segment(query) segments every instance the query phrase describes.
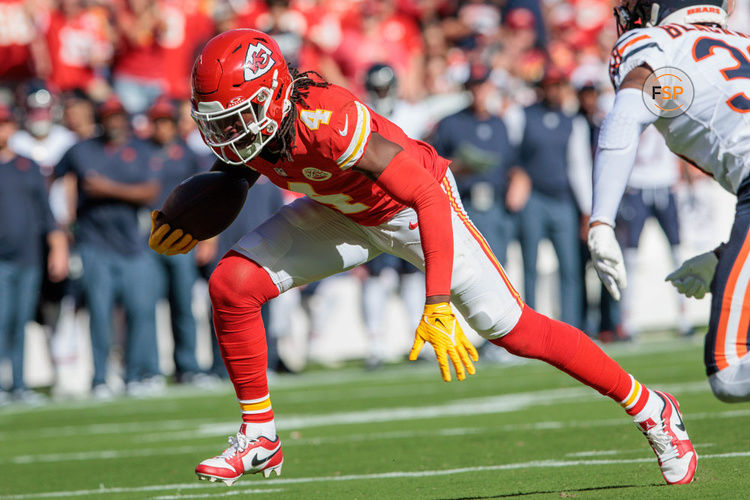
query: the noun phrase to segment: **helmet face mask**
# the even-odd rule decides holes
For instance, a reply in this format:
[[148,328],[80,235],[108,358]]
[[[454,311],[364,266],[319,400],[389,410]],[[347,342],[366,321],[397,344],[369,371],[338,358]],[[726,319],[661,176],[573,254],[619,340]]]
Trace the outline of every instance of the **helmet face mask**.
[[241,165],[253,159],[276,135],[284,118],[292,107],[289,99],[292,89],[292,77],[276,42],[263,32],[247,29],[239,29],[223,33],[207,43],[193,68],[193,94],[191,114],[204,140],[218,158],[227,163]]
[[[236,106],[223,110],[219,102],[210,107],[210,103],[200,102],[197,109],[193,109],[191,114],[199,129],[205,141],[224,162],[235,164],[241,164],[247,162],[257,155],[260,151],[275,135],[280,125],[266,115],[268,110],[275,87],[270,89],[266,87],[259,88],[253,96]],[[233,159],[225,154],[227,150],[234,154],[239,160]],[[223,152],[220,156],[218,151]]]
[[627,5],[623,5],[614,8],[614,13],[617,29],[618,36],[620,36],[624,33],[633,29],[644,27],[642,24],[642,14],[635,9],[643,10],[637,5],[631,7]]

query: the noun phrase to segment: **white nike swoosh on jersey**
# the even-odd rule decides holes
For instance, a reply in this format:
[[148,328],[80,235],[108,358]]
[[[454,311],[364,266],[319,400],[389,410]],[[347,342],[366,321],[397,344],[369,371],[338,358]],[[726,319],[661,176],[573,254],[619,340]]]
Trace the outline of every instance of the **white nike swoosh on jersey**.
[[348,131],[348,115],[346,115],[345,125],[343,129],[342,130],[338,130],[338,133],[342,136],[346,136]]

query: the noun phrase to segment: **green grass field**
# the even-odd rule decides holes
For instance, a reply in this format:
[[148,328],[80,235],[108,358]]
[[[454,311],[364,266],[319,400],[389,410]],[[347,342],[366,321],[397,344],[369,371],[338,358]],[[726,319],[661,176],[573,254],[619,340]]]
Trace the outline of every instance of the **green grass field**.
[[618,406],[539,361],[519,366],[479,365],[478,373],[464,382],[443,383],[433,362],[399,365],[368,373],[356,368],[279,377],[270,388],[285,457],[282,477],[245,476],[232,486],[196,481],[193,469],[199,461],[221,451],[228,435],[236,432],[240,420],[231,387],[201,392],[173,387],[166,397],[144,400],[120,399],[110,403],[81,402],[46,406],[38,409],[7,407],[0,410],[0,498],[55,498],[78,497],[103,499],[257,497],[301,499],[408,498],[450,499],[473,498],[746,498],[750,495],[750,404],[728,405],[713,398],[704,375],[699,341],[666,340],[607,348],[624,367],[647,384],[673,392],[681,403],[687,428],[700,457],[695,481],[689,486],[665,487],[651,448]]

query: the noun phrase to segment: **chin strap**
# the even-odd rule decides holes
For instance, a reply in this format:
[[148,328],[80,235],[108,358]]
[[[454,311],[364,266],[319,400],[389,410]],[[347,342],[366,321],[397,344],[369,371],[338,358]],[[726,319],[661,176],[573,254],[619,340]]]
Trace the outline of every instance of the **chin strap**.
[[652,27],[658,25],[659,14],[661,8],[659,4],[657,3],[652,4],[650,19],[647,25],[647,26]]
[[305,78],[299,75],[297,78],[293,79],[288,88],[286,94],[284,101],[283,108],[283,116],[286,116],[288,112],[292,110],[292,103],[290,99],[292,93],[294,88],[295,83]]

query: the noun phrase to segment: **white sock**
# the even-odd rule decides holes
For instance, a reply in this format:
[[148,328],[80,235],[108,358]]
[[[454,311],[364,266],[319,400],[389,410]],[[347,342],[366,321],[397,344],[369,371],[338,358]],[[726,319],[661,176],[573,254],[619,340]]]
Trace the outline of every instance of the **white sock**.
[[268,422],[256,423],[246,422],[241,425],[240,432],[243,432],[248,438],[254,439],[262,436],[272,440],[273,440],[277,437],[274,419]]
[[645,405],[641,411],[633,417],[634,422],[641,422],[652,417],[656,412],[656,414],[660,413],[663,407],[663,402],[661,398],[652,390],[650,389],[648,398]]

